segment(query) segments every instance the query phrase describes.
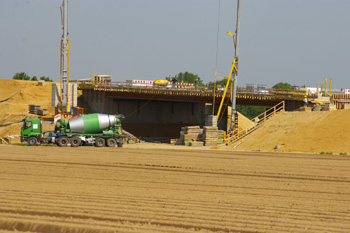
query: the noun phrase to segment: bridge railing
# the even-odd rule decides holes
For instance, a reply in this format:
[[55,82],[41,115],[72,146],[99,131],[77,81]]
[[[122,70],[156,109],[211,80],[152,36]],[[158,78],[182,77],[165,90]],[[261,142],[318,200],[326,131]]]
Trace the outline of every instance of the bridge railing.
[[[136,85],[132,83],[122,82],[113,82],[109,84],[100,84],[96,85],[91,82],[82,82],[78,84],[78,89],[89,89],[109,91],[127,92],[142,93],[149,93],[160,94],[169,95],[167,94],[174,95],[191,95],[208,96],[212,96],[214,91],[208,87],[202,86],[177,86],[177,85],[169,87],[170,86],[150,85]],[[222,97],[224,91],[216,91],[214,95],[218,98]],[[230,97],[230,94],[225,96]]]
[[[106,84],[95,83],[91,81],[79,81],[78,84],[78,89],[91,89],[108,91],[112,91],[142,93],[149,93],[169,95],[180,95],[207,96],[213,96],[214,91],[212,87],[202,86],[187,86],[175,85],[176,86],[163,85],[165,86],[152,84],[148,85],[136,84],[128,82],[113,82]],[[274,89],[252,90],[245,88],[239,87],[238,90],[237,95],[241,95],[245,98],[265,98],[281,100],[293,100],[302,101],[305,97],[305,91],[295,90],[278,90]],[[215,98],[220,98],[223,96],[224,88],[220,87],[215,89]],[[225,98],[231,99],[231,92],[229,88]],[[309,93],[308,98],[317,98],[317,96]]]

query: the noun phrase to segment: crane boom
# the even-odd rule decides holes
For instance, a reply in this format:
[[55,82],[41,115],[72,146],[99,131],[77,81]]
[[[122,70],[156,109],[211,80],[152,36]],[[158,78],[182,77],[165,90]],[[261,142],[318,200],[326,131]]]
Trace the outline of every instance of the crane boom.
[[235,126],[236,103],[237,86],[238,72],[239,50],[239,43],[240,25],[241,5],[241,0],[238,0],[237,3],[237,11],[236,30],[236,34],[235,49],[235,53],[234,64],[236,61],[236,69],[232,70],[234,71],[233,90],[232,95],[232,99],[231,118],[230,131],[233,131]]
[[62,25],[63,33],[61,39],[61,63],[60,72],[61,80],[60,78],[61,86],[61,95],[59,107],[60,112],[65,113],[71,112],[70,111],[70,107],[68,101],[68,93],[69,71],[69,43],[68,22],[68,0],[63,0],[63,4],[61,8],[62,20]]

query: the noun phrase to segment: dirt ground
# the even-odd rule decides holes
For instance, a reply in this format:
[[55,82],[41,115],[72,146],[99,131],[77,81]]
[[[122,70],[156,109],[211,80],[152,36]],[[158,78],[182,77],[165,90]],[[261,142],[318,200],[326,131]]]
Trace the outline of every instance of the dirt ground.
[[0,145],[0,232],[7,232],[96,232],[334,232],[350,232],[350,160],[349,156],[303,154],[221,151],[217,150],[196,150],[183,146],[162,145],[146,144],[130,144],[123,148],[97,148],[93,147],[67,148],[52,146],[42,146],[34,147],[10,145]]

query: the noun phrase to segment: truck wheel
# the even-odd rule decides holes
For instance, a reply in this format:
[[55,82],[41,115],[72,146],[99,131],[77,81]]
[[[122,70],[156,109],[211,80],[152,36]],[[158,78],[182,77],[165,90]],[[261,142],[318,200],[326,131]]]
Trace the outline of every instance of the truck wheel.
[[62,147],[66,147],[67,146],[69,141],[68,137],[67,137],[63,136],[65,137],[60,137],[57,142],[58,145]]
[[107,139],[106,144],[108,147],[115,147],[117,143],[116,139],[112,138],[108,138],[110,139]]
[[37,138],[35,137],[30,137],[28,140],[29,147],[30,146],[36,146],[38,142]]
[[105,139],[103,138],[97,138],[95,142],[95,146],[97,147],[101,147],[105,146]]
[[81,139],[79,137],[75,136],[70,139],[70,143],[72,147],[77,147],[81,145]]
[[56,138],[55,141],[55,143],[58,145],[56,146],[60,146],[59,142],[60,140],[60,138]]

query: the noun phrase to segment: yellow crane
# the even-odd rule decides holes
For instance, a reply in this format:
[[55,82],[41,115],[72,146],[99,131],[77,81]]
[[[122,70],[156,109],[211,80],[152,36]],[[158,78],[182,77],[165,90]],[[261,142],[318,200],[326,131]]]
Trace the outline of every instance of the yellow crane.
[[[237,0],[237,10],[236,33],[236,39],[235,36],[229,30],[228,34],[233,38],[235,53],[234,60],[232,64],[230,72],[228,78],[221,77],[217,77],[217,69],[215,72],[214,92],[213,97],[213,115],[215,115],[215,98],[216,80],[217,78],[226,79],[227,79],[227,84],[226,82],[224,93],[221,100],[217,114],[217,121],[218,123],[221,111],[228,88],[231,82],[231,89],[230,87],[231,95],[231,100],[232,104],[231,109],[231,120],[229,130],[228,128],[227,133],[233,132],[235,130],[235,126],[236,104],[237,82],[238,76],[238,66],[239,44],[239,38],[240,24],[241,4],[241,0]],[[232,78],[232,75],[234,75],[234,78]]]

